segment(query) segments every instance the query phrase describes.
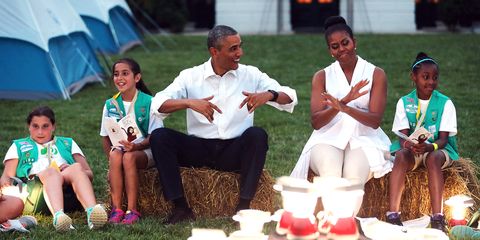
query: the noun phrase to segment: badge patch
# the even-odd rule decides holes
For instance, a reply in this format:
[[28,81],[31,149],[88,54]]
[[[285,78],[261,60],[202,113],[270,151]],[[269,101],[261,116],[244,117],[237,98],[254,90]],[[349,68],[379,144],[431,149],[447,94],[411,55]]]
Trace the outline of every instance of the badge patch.
[[431,119],[434,123],[437,119],[438,115],[438,111],[436,110],[432,110],[431,115]]
[[22,152],[26,152],[31,150],[33,149],[33,145],[29,144],[25,145],[22,145],[20,148],[21,153]]
[[416,113],[417,111],[417,105],[411,104],[407,104],[405,108],[405,111],[409,113]]

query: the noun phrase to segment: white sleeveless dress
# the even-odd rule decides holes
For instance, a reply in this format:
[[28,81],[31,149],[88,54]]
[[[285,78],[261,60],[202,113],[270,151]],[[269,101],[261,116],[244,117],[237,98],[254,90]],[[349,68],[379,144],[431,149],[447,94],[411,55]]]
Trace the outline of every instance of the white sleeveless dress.
[[[390,159],[389,147],[391,143],[388,137],[381,128],[374,129],[364,125],[345,113],[339,112],[330,122],[318,130],[314,130],[306,144],[291,175],[293,177],[306,179],[310,163],[310,152],[313,147],[318,144],[327,144],[344,150],[349,143],[351,149],[361,148],[364,152],[368,159],[371,172],[376,179],[391,171],[393,163]],[[340,99],[347,95],[351,88],[361,80],[368,79],[369,84],[360,90],[362,91],[366,90],[370,91],[372,86],[373,73],[375,69],[374,65],[366,61],[358,56],[358,60],[352,78],[350,85],[337,60],[325,69],[326,79],[326,91],[334,97]],[[349,103],[347,105],[364,111],[368,111],[370,98],[370,94],[368,93]]]

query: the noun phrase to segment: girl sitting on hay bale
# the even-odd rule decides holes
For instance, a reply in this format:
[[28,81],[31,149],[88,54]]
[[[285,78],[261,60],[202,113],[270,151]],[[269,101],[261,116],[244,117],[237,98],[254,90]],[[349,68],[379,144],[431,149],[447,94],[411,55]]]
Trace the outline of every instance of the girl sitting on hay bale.
[[446,96],[435,90],[438,84],[439,70],[436,61],[421,51],[413,63],[410,76],[415,84],[416,89],[399,99],[397,103],[395,116],[392,131],[401,133],[408,136],[422,127],[434,135],[426,141],[416,141],[419,143],[413,143],[401,137],[391,147],[391,151],[395,153],[395,160],[389,183],[390,203],[390,210],[387,214],[387,222],[398,225],[402,225],[399,211],[401,198],[405,185],[406,172],[414,170],[422,163],[427,168],[429,189],[432,209],[432,214],[430,223],[432,227],[446,232],[446,224],[442,209],[442,197],[444,186],[444,181],[442,169],[451,165],[452,160],[459,160],[456,142],[457,125],[455,108],[451,100]]
[[[163,126],[163,122],[161,118],[154,114],[155,110],[150,107],[152,98],[150,90],[146,86],[142,78],[140,66],[135,60],[128,58],[124,58],[115,62],[112,67],[113,81],[119,93],[106,101],[103,110],[103,115],[100,133],[103,141],[103,149],[109,161],[109,180],[111,193],[112,209],[109,219],[109,223],[130,225],[139,221],[141,215],[137,210],[137,204],[139,188],[139,181],[137,169],[145,169],[154,166],[154,162],[149,142],[150,134],[153,130]],[[123,139],[117,142],[109,137],[112,131],[106,122],[113,119],[114,122],[122,122],[127,136]],[[125,188],[127,200],[127,212],[122,211],[122,196]],[[139,132],[134,133],[138,129]]]

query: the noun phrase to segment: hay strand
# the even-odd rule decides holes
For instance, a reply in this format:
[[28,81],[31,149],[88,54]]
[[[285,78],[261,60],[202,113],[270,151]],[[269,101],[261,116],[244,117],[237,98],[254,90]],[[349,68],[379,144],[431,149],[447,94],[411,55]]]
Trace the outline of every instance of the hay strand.
[[[218,171],[204,168],[181,168],[180,171],[187,201],[197,217],[225,217],[234,215],[234,210],[238,202],[239,194],[239,189],[240,175],[235,173]],[[147,215],[166,216],[171,212],[172,204],[164,200],[158,175],[157,169],[139,170],[139,191],[138,208],[141,213]],[[251,203],[251,208],[272,212],[278,208],[279,203],[273,188],[274,180],[270,175],[267,170],[264,170],[260,178],[255,196]]]

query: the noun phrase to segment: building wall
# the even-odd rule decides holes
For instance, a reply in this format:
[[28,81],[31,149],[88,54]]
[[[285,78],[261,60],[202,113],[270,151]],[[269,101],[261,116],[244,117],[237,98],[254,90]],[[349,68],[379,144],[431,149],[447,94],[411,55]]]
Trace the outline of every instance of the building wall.
[[[232,27],[242,34],[271,34],[291,32],[290,15],[290,0],[216,0],[215,10],[216,18],[216,25],[227,25]],[[281,25],[279,30],[278,21],[278,3],[281,2],[282,6]]]
[[[416,31],[415,20],[415,0],[351,0],[353,3],[353,31],[357,33],[365,32],[368,33],[412,33]],[[340,0],[340,15],[347,19],[347,0]]]

